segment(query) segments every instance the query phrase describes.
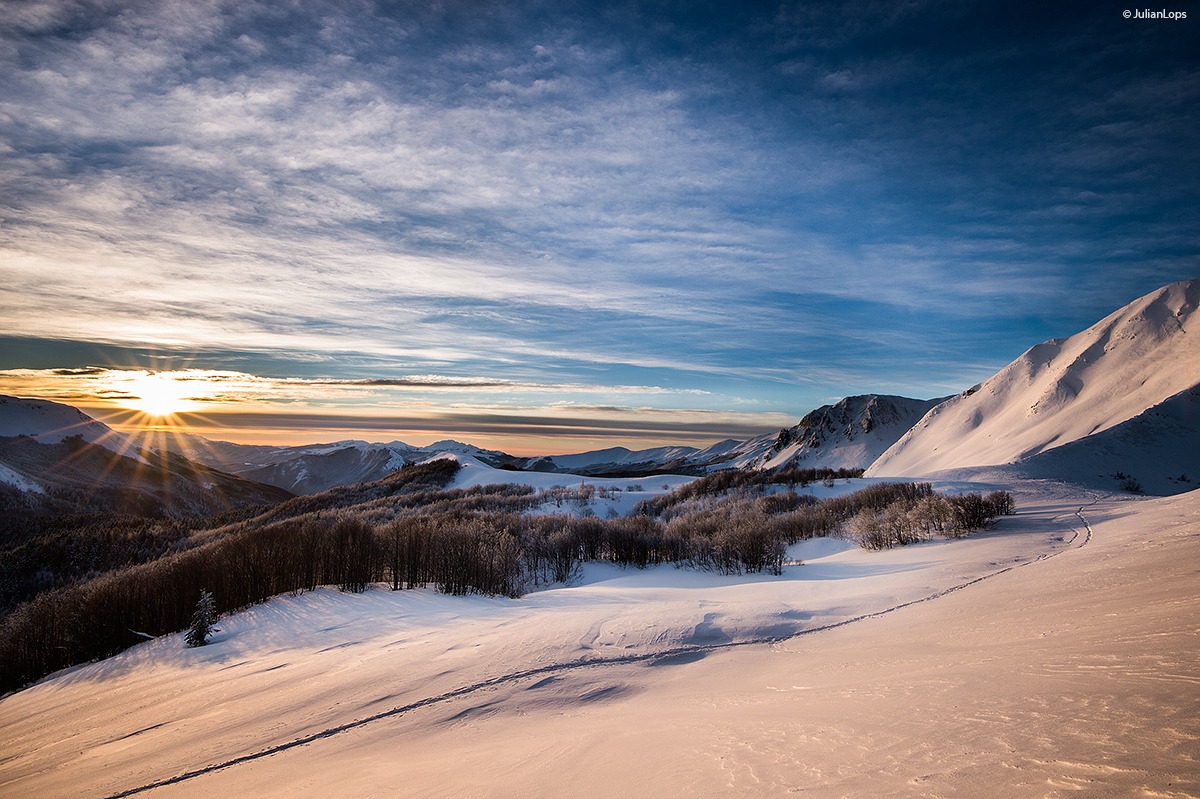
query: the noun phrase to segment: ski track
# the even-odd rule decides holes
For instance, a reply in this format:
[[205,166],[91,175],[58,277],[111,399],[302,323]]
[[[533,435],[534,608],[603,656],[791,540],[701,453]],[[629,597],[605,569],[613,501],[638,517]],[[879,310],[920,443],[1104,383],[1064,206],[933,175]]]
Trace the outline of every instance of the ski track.
[[938,599],[1019,568],[1042,562],[1072,549],[1079,549],[1090,543],[1093,529],[1082,511],[1100,502],[1102,498],[1077,509],[1073,514],[1083,525],[1082,541],[1080,530],[1072,527],[1073,536],[1065,541],[1066,547],[1041,554],[1036,558],[991,572],[920,598],[866,614],[780,636],[768,636],[715,644],[681,646],[648,653],[634,654],[611,658],[593,658],[550,664],[498,676],[377,713],[251,753],[109,795],[103,799],[120,799],[189,780],[306,745],[388,718],[502,685],[540,676],[583,669],[677,658],[681,656],[754,645],[774,645],[803,636],[827,631],[887,615],[908,607]]

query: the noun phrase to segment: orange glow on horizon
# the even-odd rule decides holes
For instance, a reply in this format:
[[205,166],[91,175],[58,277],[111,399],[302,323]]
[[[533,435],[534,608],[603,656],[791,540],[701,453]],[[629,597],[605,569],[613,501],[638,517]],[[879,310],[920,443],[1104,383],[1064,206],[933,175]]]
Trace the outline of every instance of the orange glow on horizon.
[[503,392],[478,391],[474,385],[447,387],[437,380],[422,378],[418,387],[354,380],[262,377],[242,372],[199,369],[91,367],[0,371],[0,392],[72,405],[138,442],[177,439],[183,434],[246,445],[295,446],[354,440],[383,443],[398,441],[417,448],[448,439],[517,456],[553,455],[619,447],[633,450],[669,446],[705,447],[725,438],[744,439],[788,425],[790,417],[780,413],[724,412],[571,401],[580,397],[546,404],[541,397],[518,395],[515,402]]
[[590,436],[585,432],[575,435],[556,433],[485,433],[448,427],[439,430],[390,427],[383,423],[378,427],[361,427],[364,417],[346,417],[348,424],[343,428],[334,422],[321,425],[304,424],[286,425],[288,414],[278,413],[279,422],[269,427],[253,427],[222,419],[222,413],[184,414],[167,417],[153,417],[124,410],[115,412],[110,408],[90,407],[86,412],[118,431],[143,441],[162,440],[175,434],[194,434],[210,440],[249,445],[278,446],[302,446],[346,440],[358,440],[374,443],[402,442],[415,447],[427,446],[438,441],[449,439],[519,457],[571,454],[620,446],[637,449],[671,446],[691,446],[702,448],[715,442],[715,438],[706,436],[660,437],[632,432],[624,436]]

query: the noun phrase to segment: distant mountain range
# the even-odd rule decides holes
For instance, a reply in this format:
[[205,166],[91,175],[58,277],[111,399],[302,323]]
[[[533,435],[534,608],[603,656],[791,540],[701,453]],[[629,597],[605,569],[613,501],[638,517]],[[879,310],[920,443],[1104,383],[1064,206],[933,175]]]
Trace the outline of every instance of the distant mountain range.
[[400,441],[380,443],[353,440],[297,447],[264,447],[209,441],[198,436],[177,435],[170,439],[171,450],[208,466],[305,495],[352,483],[379,479],[408,463],[420,461],[444,452],[469,456],[493,468],[522,472],[556,473],[586,477],[643,477],[664,474],[701,475],[716,469],[841,468],[864,469],[940,400],[919,400],[889,396],[867,395],[846,398],[808,413],[797,426],[745,441],[726,440],[702,449],[680,446],[633,450],[621,446],[565,455],[518,457],[449,440],[418,448]]
[[[447,439],[421,448],[398,441],[381,443],[353,440],[298,446],[247,445],[211,440],[193,434],[167,434],[164,439],[171,464],[223,473],[254,483],[277,487],[293,494],[313,494],[338,486],[379,480],[405,466],[444,453],[468,456],[488,466],[512,472],[554,473],[582,477],[643,477],[666,474],[701,475],[714,469],[864,468],[936,402],[868,395],[847,398],[809,413],[797,426],[745,441],[726,440],[702,449],[680,446],[633,450],[617,447],[566,455],[520,457]],[[45,401],[0,396],[0,434],[27,437],[19,444],[24,454],[19,458],[0,449],[0,485],[40,494],[62,476],[62,469],[50,470],[30,454],[73,435],[85,443],[105,449],[107,460],[123,457],[161,470],[164,460],[141,450],[132,438],[119,433],[72,407]]]
[[593,477],[640,477],[665,474],[700,475],[718,469],[865,468],[869,477],[922,477],[962,468],[1003,467],[1019,476],[1050,477],[1166,493],[1188,490],[1200,482],[1200,335],[1195,332],[1200,278],[1167,286],[1136,300],[1077,335],[1036,345],[989,379],[952,398],[923,400],[881,395],[852,396],[814,410],[793,427],[745,441],[723,440],[706,448],[666,447],[638,450],[616,447],[569,455],[519,457],[450,440],[419,447],[400,442],[378,443],[354,440],[290,447],[233,444],[180,433],[167,437],[167,452],[151,452],[75,408],[47,401],[0,397],[0,497],[9,503],[48,504],[86,497],[89,504],[139,508],[159,506],[167,514],[200,513],[379,480],[407,465],[445,452],[468,457],[494,469]]

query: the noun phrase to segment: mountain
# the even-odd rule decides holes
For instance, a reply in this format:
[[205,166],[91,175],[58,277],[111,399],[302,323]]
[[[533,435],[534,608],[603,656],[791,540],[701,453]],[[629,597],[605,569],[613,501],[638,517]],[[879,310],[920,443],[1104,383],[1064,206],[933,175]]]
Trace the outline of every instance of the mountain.
[[209,515],[241,507],[274,504],[292,496],[290,492],[210,468],[173,453],[156,453],[138,448],[133,439],[115,431],[74,408],[57,403],[0,396],[0,508],[6,512],[115,512],[141,515],[182,517]]
[[622,476],[626,477],[645,476],[670,472],[688,474],[697,472],[697,467],[704,462],[691,460],[699,450],[686,446],[673,446],[634,450],[619,446],[581,453],[550,456],[525,459],[513,465],[525,471],[537,471],[563,473],[587,476]]
[[737,446],[724,448],[719,457],[725,467],[768,469],[792,468],[864,469],[893,444],[916,422],[943,399],[920,400],[896,396],[868,394],[848,397],[810,412],[796,425],[774,434],[757,437]]
[[451,440],[439,441],[425,447],[417,447],[398,441],[379,443],[355,440],[296,446],[245,445],[206,439],[198,435],[176,434],[167,439],[167,448],[192,460],[246,478],[282,488],[294,494],[314,494],[339,486],[379,480],[411,463],[425,460],[436,454],[449,453],[477,458],[482,462],[498,468],[514,468],[525,459]]
[[[669,473],[699,474],[705,464],[717,458],[721,445],[710,447],[704,459],[693,461],[692,456],[700,451],[692,447],[663,447],[640,450],[616,447],[568,455],[521,457],[452,440],[442,440],[419,448],[400,441],[378,443],[356,440],[288,447],[237,444],[210,440],[192,434],[173,434],[168,438],[167,449],[199,463],[300,494],[313,494],[338,486],[379,480],[408,464],[446,453],[472,458],[489,467],[514,472],[532,472],[597,477],[636,477]],[[739,442],[721,442],[733,446]]]
[[176,434],[167,439],[167,448],[192,460],[223,471],[284,489],[294,494],[313,494],[337,486],[380,479],[409,463],[426,457],[419,449],[400,442],[385,444],[354,440],[299,446],[246,445],[220,441],[211,441],[200,436],[187,434]]
[[420,448],[400,441],[377,443],[356,440],[288,447],[238,444],[208,440],[196,435],[174,434],[168,440],[168,448],[199,463],[301,494],[313,494],[338,486],[382,479],[402,466],[444,453],[470,457],[489,467],[513,472],[550,473],[588,477],[636,478],[669,474],[698,476],[714,469],[736,468],[773,469],[786,467],[809,468],[865,468],[940,400],[919,400],[896,396],[862,395],[843,399],[810,412],[796,426],[745,441],[723,440],[703,449],[687,446],[669,446],[635,450],[620,446],[572,454],[520,457],[447,439]]
[[307,453],[280,462],[237,472],[243,476],[272,485],[283,487],[295,494],[315,493],[337,486],[378,480],[410,463],[415,455],[413,450],[398,450],[386,445],[367,445],[357,443],[325,452]]
[[[1177,455],[1188,454],[1185,442],[1199,424],[1194,397],[1200,382],[1200,331],[1196,310],[1200,302],[1200,278],[1167,285],[1124,306],[1082,332],[1065,339],[1053,339],[1033,347],[989,379],[935,407],[868,468],[867,476],[921,476],[955,468],[1023,463],[1041,471],[1053,462],[1066,469],[1064,459],[1070,452],[1085,460],[1107,447],[1109,459],[1121,460],[1121,449],[1136,445],[1144,462],[1149,441],[1130,440],[1130,430],[1156,430],[1167,424],[1154,419],[1174,419],[1187,433],[1183,441],[1163,441],[1172,470],[1183,467]],[[1200,476],[1199,449],[1193,447],[1184,461],[1192,464],[1193,477]],[[1074,442],[1084,442],[1053,457],[1047,454]]]
[[135,446],[131,439],[71,406],[43,400],[28,399],[0,394],[0,437],[28,436],[41,443],[57,443],[70,436],[78,436],[88,443],[96,443],[118,453],[135,450]]

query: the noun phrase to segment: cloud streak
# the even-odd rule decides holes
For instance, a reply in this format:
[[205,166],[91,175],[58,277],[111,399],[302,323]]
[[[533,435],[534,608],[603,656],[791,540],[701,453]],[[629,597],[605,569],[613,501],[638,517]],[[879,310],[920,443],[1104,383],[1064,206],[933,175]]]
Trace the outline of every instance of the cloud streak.
[[442,375],[442,385],[396,384],[397,389],[508,391],[516,404],[532,393],[592,394],[655,386],[718,408],[756,404],[792,416],[854,390],[942,394],[978,381],[1039,339],[1073,332],[1142,292],[1196,272],[1200,161],[1191,142],[1200,77],[1181,28],[1124,25],[1095,9],[1049,12],[1025,19],[993,7],[778,4],[701,12],[662,4],[617,3],[600,13],[587,4],[299,4],[206,2],[21,3],[0,8],[0,67],[8,77],[0,102],[0,333],[30,354],[73,341],[79,353],[54,367],[88,367],[94,347],[188,357],[219,369],[219,358],[252,361],[260,374],[353,381],[385,375]]

